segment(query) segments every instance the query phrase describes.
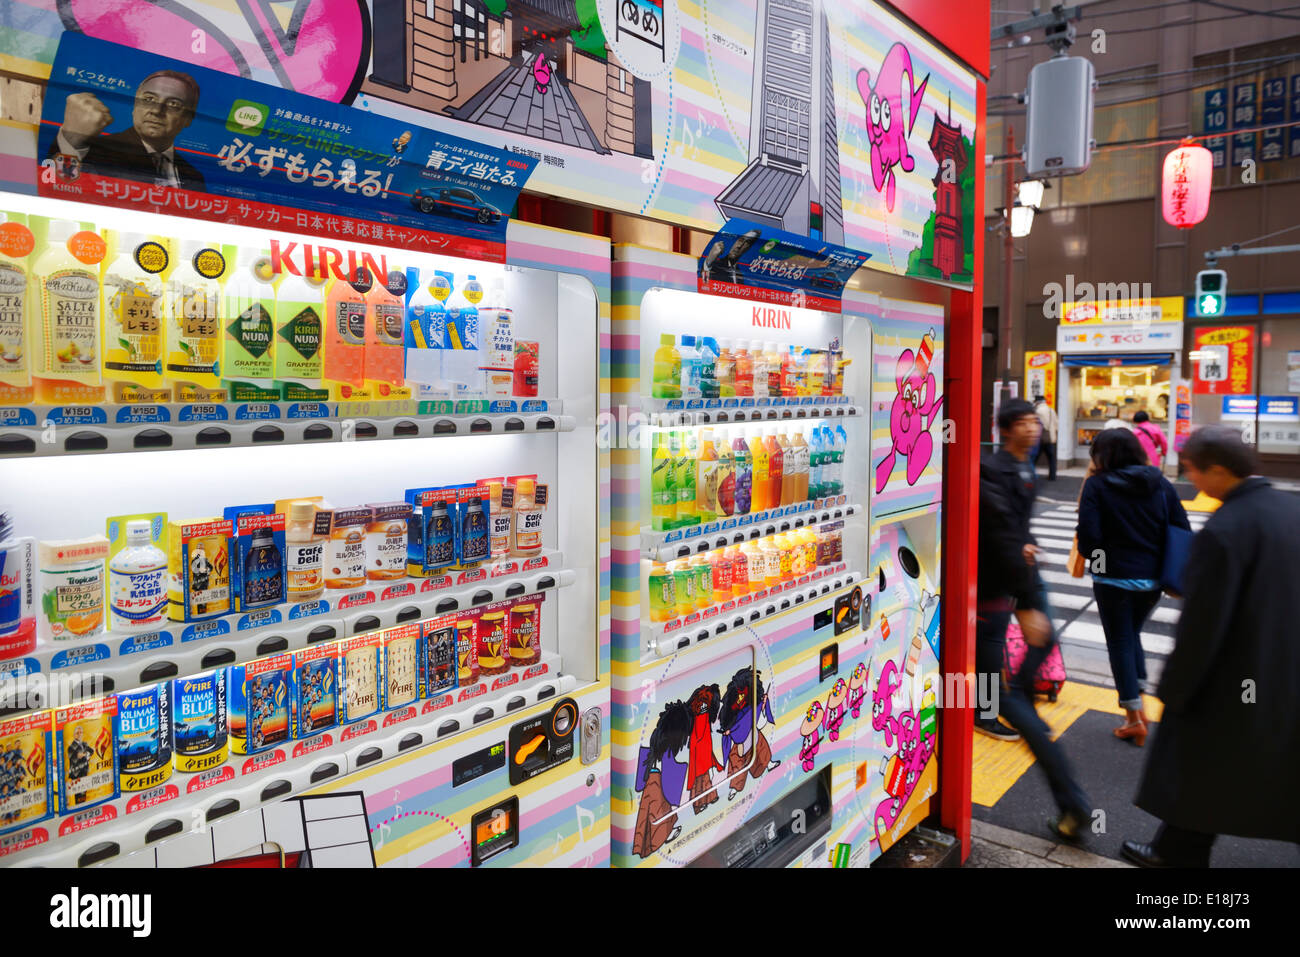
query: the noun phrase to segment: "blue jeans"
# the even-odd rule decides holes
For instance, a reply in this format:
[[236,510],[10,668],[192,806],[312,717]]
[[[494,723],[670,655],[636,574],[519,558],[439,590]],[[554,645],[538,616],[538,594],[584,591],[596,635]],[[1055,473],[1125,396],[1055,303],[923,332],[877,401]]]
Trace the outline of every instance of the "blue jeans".
[[[1025,657],[1018,672],[1009,677],[1008,686],[999,698],[999,715],[1020,733],[1046,775],[1053,797],[1062,813],[1073,813],[1085,826],[1091,819],[1091,805],[1087,796],[1075,778],[1062,748],[1051,740],[1051,729],[1037,714],[1032,695],[1034,677],[1056,641],[1051,610],[1043,597],[1044,587],[1039,579],[1040,600],[1052,630],[1048,642],[1043,648],[1028,645]],[[1005,637],[1012,613],[1005,611],[977,614],[976,653],[978,671],[991,666],[994,646],[1005,647]]]
[[1145,657],[1141,642],[1141,632],[1143,625],[1160,598],[1160,591],[1132,591],[1093,581],[1093,588],[1099,615],[1102,623],[1111,667],[1121,707],[1132,710],[1142,710],[1141,683],[1146,679]]

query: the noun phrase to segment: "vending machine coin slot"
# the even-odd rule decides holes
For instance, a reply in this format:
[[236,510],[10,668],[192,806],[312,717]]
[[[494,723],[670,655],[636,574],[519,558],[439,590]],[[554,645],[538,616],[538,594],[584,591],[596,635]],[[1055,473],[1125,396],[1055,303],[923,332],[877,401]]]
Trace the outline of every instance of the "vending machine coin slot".
[[575,700],[567,698],[556,703],[549,713],[536,716],[513,726],[508,734],[509,754],[509,776],[512,785],[517,785],[570,760],[575,752],[574,733],[578,726],[579,712]]

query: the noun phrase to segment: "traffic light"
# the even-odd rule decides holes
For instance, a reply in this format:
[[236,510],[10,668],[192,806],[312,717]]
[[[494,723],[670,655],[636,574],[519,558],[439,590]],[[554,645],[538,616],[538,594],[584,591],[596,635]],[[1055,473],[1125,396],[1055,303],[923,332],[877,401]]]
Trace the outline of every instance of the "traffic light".
[[1198,272],[1196,278],[1195,313],[1197,317],[1218,317],[1224,314],[1226,306],[1227,275],[1225,271],[1220,269],[1207,269]]

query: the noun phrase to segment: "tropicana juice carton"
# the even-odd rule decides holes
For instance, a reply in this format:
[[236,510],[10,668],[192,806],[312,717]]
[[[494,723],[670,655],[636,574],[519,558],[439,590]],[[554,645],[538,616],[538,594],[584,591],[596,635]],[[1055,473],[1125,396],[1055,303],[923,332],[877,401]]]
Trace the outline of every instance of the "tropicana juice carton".
[[164,246],[142,233],[124,232],[116,235],[117,253],[101,277],[102,312],[104,328],[104,376],[109,385],[111,400],[120,403],[157,403],[171,401],[172,392],[163,375],[165,332],[163,325],[164,297],[161,273],[167,267],[169,258]]
[[34,247],[34,238],[29,228],[16,215],[0,212],[0,405],[28,404],[34,399],[32,349],[34,342],[31,325],[32,307],[37,298],[33,293],[29,259]]
[[356,400],[370,397],[364,388],[364,355],[366,339],[367,302],[365,295],[373,285],[369,270],[362,264],[348,280],[331,278],[326,286],[320,344],[322,355],[321,366],[322,384],[328,389],[331,400]]
[[364,388],[373,398],[381,400],[398,400],[411,398],[411,388],[405,384],[404,367],[404,328],[407,275],[399,270],[392,270],[382,282],[378,276],[366,294],[366,337],[364,349]]
[[220,280],[226,274],[227,264],[222,253],[201,240],[186,240],[181,243],[179,260],[165,283],[164,316],[166,331],[166,354],[165,373],[177,402],[222,402],[228,397],[220,377],[220,354],[222,343],[223,298]]
[[36,364],[33,371],[36,402],[61,404],[103,402],[105,392],[101,367],[100,280],[98,265],[105,255],[103,239],[92,233],[79,231],[79,223],[66,220],[49,220],[46,247],[32,266],[40,299],[37,325],[39,345]]
[[225,288],[224,327],[222,331],[220,369],[222,383],[232,401],[270,402],[280,398],[274,382],[275,366],[275,291],[269,255],[250,256],[236,251],[239,260],[232,267]]

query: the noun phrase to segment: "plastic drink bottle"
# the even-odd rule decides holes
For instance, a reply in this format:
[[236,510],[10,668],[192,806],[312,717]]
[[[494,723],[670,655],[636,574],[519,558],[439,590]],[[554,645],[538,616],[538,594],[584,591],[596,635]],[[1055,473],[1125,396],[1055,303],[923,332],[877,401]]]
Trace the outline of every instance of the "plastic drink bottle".
[[690,335],[682,335],[679,350],[681,361],[681,395],[683,399],[701,398],[701,355],[695,344],[695,337]]
[[329,389],[331,400],[345,400],[362,397],[355,394],[364,392],[364,363],[367,305],[363,287],[368,287],[371,283],[366,266],[358,266],[354,282],[335,277],[330,280],[326,288],[322,334],[322,378]]
[[768,385],[767,390],[769,396],[775,398],[784,394],[782,390],[783,374],[783,360],[786,353],[774,342],[765,342],[764,347],[764,353],[767,372]]
[[370,289],[366,294],[366,335],[364,349],[364,388],[374,398],[383,400],[409,398],[411,390],[405,385],[404,368],[404,329],[405,308],[403,298],[405,292],[406,278],[404,273],[394,270],[388,277],[374,276]]
[[769,468],[770,452],[764,441],[761,427],[758,427],[749,443],[749,447],[752,464],[751,511],[755,513],[766,511],[770,506],[771,485]]
[[809,495],[811,499],[817,500],[825,497],[824,474],[824,461],[825,455],[824,445],[819,427],[814,426],[810,429],[809,436],[810,473],[809,484]]
[[[104,375],[110,386],[112,400],[118,402],[157,402],[162,389],[168,392],[162,401],[171,400],[171,391],[166,385],[163,375],[163,360],[165,333],[162,323],[164,300],[161,276],[144,268],[137,254],[150,239],[145,233],[118,233],[118,254],[104,272],[101,289],[104,324]],[[148,248],[156,251],[156,244]]]
[[656,398],[674,399],[682,396],[681,386],[682,370],[681,355],[676,346],[672,334],[663,334],[660,338],[660,347],[654,352],[652,386],[652,396]]
[[652,498],[652,529],[656,531],[666,531],[676,527],[677,504],[676,487],[676,461],[671,448],[671,433],[657,432],[653,434],[651,494]]
[[[0,249],[0,405],[16,405],[30,403],[34,396],[32,380],[32,363],[36,341],[30,326],[31,309],[39,298],[31,294],[28,265],[30,254],[10,256]],[[0,223],[8,223],[10,216],[0,211]]]
[[735,437],[732,441],[732,458],[735,478],[734,515],[748,515],[752,508],[752,460],[749,447],[744,437],[743,430],[738,428]]
[[667,568],[672,574],[674,579],[674,592],[676,615],[683,616],[691,614],[696,608],[696,598],[695,594],[697,578],[695,571],[685,559],[678,559],[668,563]]
[[735,514],[735,481],[734,453],[728,440],[726,430],[721,428],[717,430],[715,445],[718,454],[717,473],[718,477],[717,512],[719,517],[727,517]]
[[835,432],[836,478],[836,494],[843,494],[845,490],[844,483],[844,462],[847,450],[847,433],[842,425],[837,425]]
[[232,401],[271,401],[279,397],[274,385],[274,328],[275,296],[269,257],[241,258],[231,269],[231,275],[225,286],[224,328],[222,332],[220,368],[223,386]]
[[724,552],[731,561],[732,589],[733,596],[739,596],[749,593],[749,582],[748,555],[738,546],[731,546]]
[[162,628],[167,617],[167,555],[153,543],[152,524],[144,519],[127,522],[126,546],[110,560],[108,577],[109,591],[110,627],[115,632],[151,631]]
[[793,459],[794,477],[794,484],[792,501],[800,503],[809,500],[809,448],[802,430],[796,429],[791,440],[791,446],[790,453]]
[[403,337],[405,352],[405,381],[420,386],[435,387],[444,382],[442,361],[446,324],[446,310],[440,297],[434,294],[432,283],[440,277],[427,270],[423,273],[412,267],[407,274],[408,284],[414,284],[414,288],[408,288],[405,309]]
[[700,380],[701,396],[706,399],[720,398],[720,386],[717,375],[717,361],[719,349],[718,343],[712,337],[701,337],[698,341],[698,346],[700,358]]
[[762,398],[769,396],[769,388],[768,359],[763,349],[763,344],[756,339],[749,343],[748,355],[750,361],[749,378],[752,394],[756,397]]
[[712,574],[712,603],[720,603],[730,600],[733,594],[732,578],[733,574],[733,563],[726,550],[713,553],[711,562]]
[[696,437],[692,429],[679,433],[673,433],[674,449],[677,471],[677,526],[693,526],[701,523],[696,499],[697,489],[697,468],[696,457],[698,453]]
[[735,363],[735,394],[739,397],[748,397],[754,395],[754,358],[752,352],[746,348],[746,343],[737,340],[734,347]]
[[696,505],[701,523],[714,521],[718,514],[719,456],[714,444],[713,430],[705,428],[700,432],[698,457],[696,467],[697,488],[696,493]]
[[87,265],[73,255],[66,243],[79,231],[79,223],[67,220],[50,220],[46,248],[32,265],[40,300],[36,313],[34,354],[37,359],[33,372],[35,400],[42,403],[94,402],[104,401],[104,389],[101,369],[100,282],[98,267]]
[[648,583],[650,619],[655,622],[666,622],[676,616],[675,582],[672,572],[662,563],[654,562],[650,571]]
[[275,311],[275,378],[281,390],[281,398],[287,401],[327,401],[330,393],[322,385],[322,354],[321,349],[324,323],[322,319],[324,278],[317,273],[310,275],[284,275],[277,288]]
[[219,354],[222,344],[222,291],[218,280],[228,269],[219,253],[202,240],[184,240],[180,245],[179,261],[166,283],[164,316],[166,324],[166,375],[172,386],[174,400],[180,402],[217,402],[227,398],[220,380]]
[[783,467],[782,471],[781,502],[783,506],[793,504],[796,500],[795,494],[797,465],[794,460],[793,449],[789,438],[785,432],[780,432],[776,437],[782,451],[782,459]]
[[737,395],[736,386],[736,355],[733,349],[732,339],[720,339],[718,342],[719,348],[715,366],[715,372],[719,387],[719,396],[723,398],[733,397]]
[[696,555],[689,559],[689,564],[696,577],[696,591],[695,596],[697,609],[702,610],[711,606],[714,602],[713,593],[713,571],[711,555]]
[[768,456],[768,467],[769,483],[766,501],[766,508],[771,509],[779,507],[782,503],[782,490],[784,474],[784,451],[777,438],[776,426],[768,426],[766,444]]
[[780,395],[787,397],[798,396],[798,362],[792,345],[783,349],[780,358]]

